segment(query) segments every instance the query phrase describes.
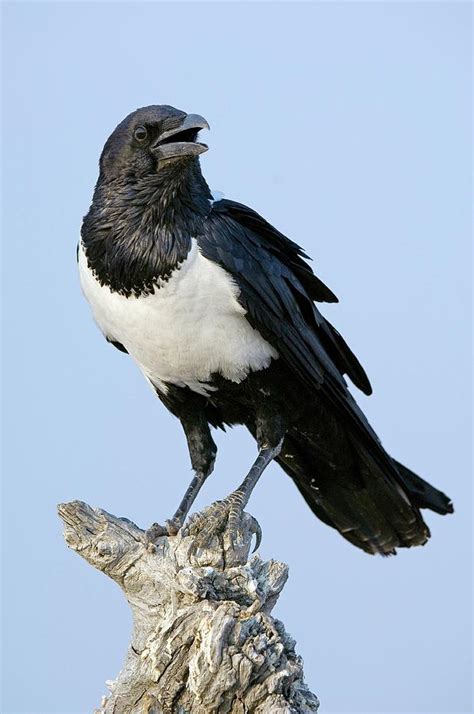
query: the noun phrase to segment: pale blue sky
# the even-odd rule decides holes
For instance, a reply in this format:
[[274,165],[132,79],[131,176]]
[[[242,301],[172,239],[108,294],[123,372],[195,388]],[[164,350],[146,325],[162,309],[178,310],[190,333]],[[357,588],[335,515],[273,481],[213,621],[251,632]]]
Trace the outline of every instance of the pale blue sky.
[[[275,465],[264,475],[248,507],[263,526],[262,554],[290,564],[290,580],[275,611],[297,640],[309,684],[322,700],[322,712],[470,712],[470,425],[469,402],[470,6],[466,3],[165,4],[115,3],[42,4],[4,3],[4,318],[5,462],[3,484],[4,563],[4,712],[90,712],[120,667],[130,632],[129,610],[118,588],[65,547],[55,504],[78,498],[146,525],[171,515],[189,479],[188,456],[179,423],[158,403],[129,359],[103,342],[79,290],[74,253],[82,215],[87,211],[102,145],[114,126],[133,108],[164,102],[206,116],[212,128],[202,166],[210,185],[255,208],[313,255],[318,273],[340,298],[340,304],[323,308],[365,364],[375,389],[373,398],[357,397],[390,452],[452,495],[457,513],[448,519],[426,514],[434,536],[428,546],[380,560],[358,551],[313,517],[289,479]],[[229,492],[242,479],[255,451],[244,429],[216,436],[220,449],[216,470],[197,501],[200,507]]]

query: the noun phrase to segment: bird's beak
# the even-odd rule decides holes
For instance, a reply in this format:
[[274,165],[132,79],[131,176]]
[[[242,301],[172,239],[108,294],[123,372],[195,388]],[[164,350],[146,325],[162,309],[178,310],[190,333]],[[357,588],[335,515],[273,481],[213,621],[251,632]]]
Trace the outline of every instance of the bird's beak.
[[208,145],[196,141],[198,133],[201,129],[210,129],[209,124],[202,116],[195,114],[188,114],[180,124],[180,125],[170,130],[163,132],[155,143],[150,149],[158,159],[165,159],[188,156],[191,157],[197,156],[207,151]]

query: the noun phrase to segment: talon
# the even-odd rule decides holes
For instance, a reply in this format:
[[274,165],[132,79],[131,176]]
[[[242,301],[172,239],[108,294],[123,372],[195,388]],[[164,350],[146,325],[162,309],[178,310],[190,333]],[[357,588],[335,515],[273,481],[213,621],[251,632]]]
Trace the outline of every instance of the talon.
[[252,550],[252,553],[256,551],[259,547],[261,543],[262,539],[262,531],[259,523],[253,516],[249,516],[250,518],[250,532],[256,537],[256,541],[254,546]]

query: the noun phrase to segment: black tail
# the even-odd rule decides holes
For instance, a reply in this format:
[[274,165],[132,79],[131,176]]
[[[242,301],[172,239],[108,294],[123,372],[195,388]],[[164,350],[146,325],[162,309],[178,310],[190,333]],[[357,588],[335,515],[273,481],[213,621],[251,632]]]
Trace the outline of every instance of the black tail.
[[408,493],[411,500],[418,508],[424,508],[429,509],[441,515],[445,515],[454,511],[451,500],[441,491],[437,489],[397,461],[393,460],[400,475],[404,488]]
[[430,536],[430,532],[421,515],[419,508],[428,508],[441,514],[452,513],[453,508],[449,497],[394,460],[395,470],[386,473],[371,457],[365,448],[340,429],[337,441],[331,440],[332,444],[337,443],[337,449],[328,450],[327,440],[308,424],[304,430],[296,429],[287,435],[278,461],[287,474],[293,479],[311,509],[322,521],[338,530],[344,538],[368,553],[394,554],[397,547],[409,547],[425,544]]

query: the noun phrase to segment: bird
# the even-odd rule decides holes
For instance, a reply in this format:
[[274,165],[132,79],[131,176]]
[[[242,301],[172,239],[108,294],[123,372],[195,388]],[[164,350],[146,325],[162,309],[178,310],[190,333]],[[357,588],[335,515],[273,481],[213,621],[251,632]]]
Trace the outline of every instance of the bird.
[[367,396],[372,392],[367,374],[340,334],[318,309],[317,303],[337,303],[337,296],[315,275],[304,250],[246,205],[213,194],[203,176],[199,158],[209,147],[198,139],[209,126],[205,118],[167,105],[150,105],[131,112],[108,137],[99,160],[99,174],[89,211],[83,220],[77,254],[81,287],[105,340],[132,358],[164,406],[182,423],[194,476],[173,516],[150,529],[153,538],[189,531],[186,520],[196,496],[213,470],[217,449],[210,430],[244,424],[257,443],[258,454],[241,484],[227,497],[210,506],[210,517],[191,516],[201,545],[226,526],[236,538],[244,510],[263,471],[274,459],[292,480],[314,514],[352,544],[370,554],[392,555],[400,548],[424,545],[431,535],[420,511],[424,508],[444,515],[454,510],[450,498],[389,455],[348,388],[348,379]]

